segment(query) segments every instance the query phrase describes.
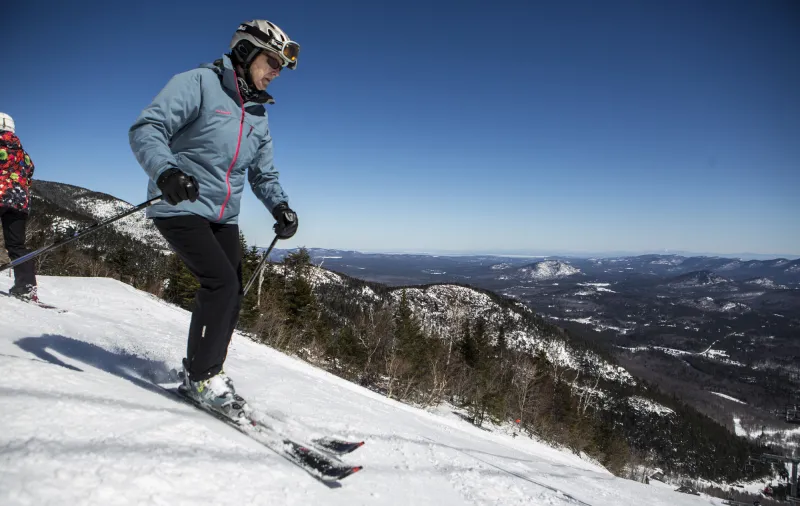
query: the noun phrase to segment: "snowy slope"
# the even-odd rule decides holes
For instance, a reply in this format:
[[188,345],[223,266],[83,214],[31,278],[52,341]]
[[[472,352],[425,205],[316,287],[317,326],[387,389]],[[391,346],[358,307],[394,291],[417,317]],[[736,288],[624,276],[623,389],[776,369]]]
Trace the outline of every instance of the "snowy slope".
[[[398,304],[404,292],[412,311],[419,319],[424,329],[429,333],[439,335],[446,339],[453,337],[454,332],[461,332],[463,321],[481,318],[487,323],[487,334],[490,338],[490,342],[494,345],[500,325],[505,325],[507,344],[513,348],[534,353],[542,351],[552,363],[602,377],[607,380],[635,386],[635,380],[623,367],[610,363],[591,351],[577,349],[565,339],[542,335],[540,331],[526,324],[525,318],[533,314],[530,308],[518,302],[511,302],[510,306],[504,307],[494,301],[488,293],[469,287],[444,283],[420,287],[392,288],[389,295],[393,303]],[[347,286],[346,280],[338,274],[312,265],[305,274],[314,290],[324,285],[335,285],[343,289]],[[359,288],[349,290],[347,297],[353,300],[359,300],[364,304],[382,300],[369,286],[363,285]],[[277,264],[272,267],[278,272],[283,272],[283,265]]]
[[[146,216],[144,210],[136,213],[111,224],[114,229],[121,233],[139,241],[166,251],[169,247],[166,241]],[[105,220],[122,213],[134,207],[132,204],[119,199],[111,198],[99,198],[95,196],[85,196],[76,200],[75,205],[100,221]]]
[[[330,489],[232,429],[162,394],[150,382],[167,380],[182,356],[190,314],[119,282],[101,278],[60,278],[43,276],[39,278],[41,299],[69,310],[59,313],[0,296],[0,367],[3,373],[0,385],[0,504],[114,504],[425,505],[501,505],[510,504],[619,506],[632,505],[675,506],[722,504],[718,499],[690,496],[613,477],[603,468],[531,440],[475,428],[443,408],[427,412],[387,399],[236,334],[225,368],[251,403],[277,416],[285,416],[315,431],[366,439],[367,445],[347,459],[365,465],[364,471],[344,480],[342,488]],[[0,289],[7,290],[12,280],[2,275]]]
[[[111,195],[68,184],[41,180],[37,180],[33,187],[33,207],[35,211],[51,215],[56,226],[62,231],[71,227],[77,230],[82,230],[95,223],[100,222],[131,209],[133,205]],[[111,224],[110,228],[121,234],[150,247],[163,251],[169,251],[169,246],[150,220],[146,218],[144,211],[140,211]]]
[[[574,349],[565,339],[546,338],[534,328],[524,326],[523,317],[533,313],[529,308],[518,302],[514,303],[513,310],[501,307],[487,294],[468,287],[446,284],[442,284],[419,288],[413,287],[402,290],[396,289],[392,293],[395,302],[399,302],[404,290],[414,313],[419,316],[423,326],[429,331],[434,331],[443,336],[448,336],[448,329],[462,330],[460,323],[466,318],[474,319],[483,318],[487,323],[487,327],[496,329],[504,322],[508,330],[506,336],[509,346],[534,353],[542,351],[552,363],[602,376],[605,379],[631,385],[635,384],[633,377],[622,367],[608,362],[591,351]],[[495,333],[491,329],[488,333],[494,345]]]

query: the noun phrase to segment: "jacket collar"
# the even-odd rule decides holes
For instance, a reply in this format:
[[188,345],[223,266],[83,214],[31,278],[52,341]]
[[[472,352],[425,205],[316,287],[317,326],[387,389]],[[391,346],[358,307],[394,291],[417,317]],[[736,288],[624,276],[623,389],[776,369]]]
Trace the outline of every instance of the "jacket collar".
[[[218,74],[224,87],[228,89],[234,94],[239,95],[239,86],[237,83],[238,76],[228,55],[223,55],[222,58],[217,60],[211,64],[205,64],[201,66],[205,68],[210,68]],[[273,97],[265,91],[259,91],[256,99],[247,100],[244,104],[262,104],[266,103],[271,104],[275,103]]]

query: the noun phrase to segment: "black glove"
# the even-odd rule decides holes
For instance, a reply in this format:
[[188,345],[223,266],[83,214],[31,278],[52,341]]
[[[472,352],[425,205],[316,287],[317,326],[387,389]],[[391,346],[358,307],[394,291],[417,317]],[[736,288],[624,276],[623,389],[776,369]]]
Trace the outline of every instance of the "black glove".
[[287,203],[281,201],[273,210],[273,216],[277,222],[274,226],[275,234],[281,239],[289,239],[296,233],[298,226],[298,219],[296,213],[290,209]]
[[181,202],[188,199],[192,202],[196,201],[199,194],[198,186],[194,177],[188,175],[176,168],[170,168],[163,172],[156,182],[157,185],[162,192],[162,196],[165,201],[172,205],[176,205]]

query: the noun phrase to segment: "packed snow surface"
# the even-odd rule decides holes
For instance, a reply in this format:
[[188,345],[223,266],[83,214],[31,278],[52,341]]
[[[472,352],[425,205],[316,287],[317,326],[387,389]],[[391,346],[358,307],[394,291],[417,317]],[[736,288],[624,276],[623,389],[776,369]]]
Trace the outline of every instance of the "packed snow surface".
[[[614,477],[603,468],[574,455],[522,437],[513,438],[501,429],[483,430],[464,422],[445,406],[426,411],[395,402],[237,334],[233,340],[225,367],[238,389],[256,407],[317,435],[326,434],[367,441],[365,446],[344,459],[365,468],[333,490],[230,427],[164,394],[153,382],[169,381],[184,352],[189,313],[119,282],[102,278],[63,278],[39,277],[41,299],[67,310],[64,314],[0,295],[0,505],[116,505],[139,504],[167,505],[202,504],[227,505],[505,505],[680,506],[721,504],[720,500],[683,494]],[[0,289],[8,290],[12,280],[0,276]],[[642,408],[658,409],[642,401]]]

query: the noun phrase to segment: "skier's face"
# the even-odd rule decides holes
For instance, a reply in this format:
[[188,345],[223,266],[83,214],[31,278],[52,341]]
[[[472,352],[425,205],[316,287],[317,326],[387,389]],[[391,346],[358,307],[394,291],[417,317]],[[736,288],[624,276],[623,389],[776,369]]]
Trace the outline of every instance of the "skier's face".
[[282,60],[278,55],[269,52],[263,51],[252,61],[250,68],[250,73],[253,83],[259,91],[265,90],[271,81],[279,75],[282,67]]

